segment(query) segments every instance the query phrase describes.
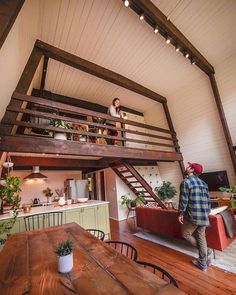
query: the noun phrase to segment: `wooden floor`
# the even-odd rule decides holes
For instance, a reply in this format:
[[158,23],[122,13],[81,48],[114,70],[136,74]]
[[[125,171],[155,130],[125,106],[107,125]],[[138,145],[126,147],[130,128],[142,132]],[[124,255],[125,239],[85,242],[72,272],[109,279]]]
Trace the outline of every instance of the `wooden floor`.
[[110,219],[111,229],[111,239],[124,241],[130,243],[138,250],[139,258],[141,260],[151,262],[158,265],[168,271],[176,280],[181,290],[185,291],[188,295],[221,295],[236,294],[236,275],[229,273],[227,273],[222,270],[212,266],[208,268],[207,272],[203,272],[193,265],[191,263],[191,257],[160,245],[138,238],[133,235],[137,230],[134,225],[133,219],[129,219],[128,222],[124,221],[118,222]]

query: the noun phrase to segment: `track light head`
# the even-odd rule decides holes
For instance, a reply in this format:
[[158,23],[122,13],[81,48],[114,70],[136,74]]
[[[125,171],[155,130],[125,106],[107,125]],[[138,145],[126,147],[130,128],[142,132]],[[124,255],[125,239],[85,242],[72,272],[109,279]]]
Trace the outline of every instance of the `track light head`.
[[168,44],[170,44],[170,40],[171,41],[169,37],[167,37],[166,42]]
[[154,30],[154,33],[157,34],[159,30],[157,26],[156,26]]
[[139,17],[139,18],[141,21],[144,20],[144,14],[141,14]]
[[130,4],[128,0],[125,0],[124,3],[125,7],[128,7]]
[[181,51],[180,50],[180,47],[178,45],[175,50],[177,52]]
[[189,53],[185,53],[185,57],[188,58],[189,57]]

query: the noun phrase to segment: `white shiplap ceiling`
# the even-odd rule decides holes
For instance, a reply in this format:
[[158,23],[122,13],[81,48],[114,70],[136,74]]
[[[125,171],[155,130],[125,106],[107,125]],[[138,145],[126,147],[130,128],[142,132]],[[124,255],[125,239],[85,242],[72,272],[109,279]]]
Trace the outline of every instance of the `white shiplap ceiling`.
[[[175,52],[173,46],[166,44],[162,36],[154,34],[149,25],[139,20],[137,15],[129,8],[125,8],[121,0],[40,0],[40,19],[38,36],[41,40],[121,74],[150,89],[168,98],[171,94],[200,77],[203,73],[180,54]],[[153,0],[154,4],[178,27],[193,44],[209,61],[213,66],[236,51],[235,26],[236,28],[236,0]],[[151,108],[156,103],[142,96],[126,90],[122,88],[54,61],[50,59],[45,88],[50,91],[106,105],[110,103],[113,97],[119,96],[123,105],[143,112]]]

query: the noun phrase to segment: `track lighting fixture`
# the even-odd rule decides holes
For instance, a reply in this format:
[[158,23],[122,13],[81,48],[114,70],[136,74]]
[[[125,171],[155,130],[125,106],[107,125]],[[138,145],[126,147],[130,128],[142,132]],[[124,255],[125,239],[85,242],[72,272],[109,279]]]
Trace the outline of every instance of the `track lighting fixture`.
[[191,64],[194,65],[196,64],[194,63],[196,63],[194,59],[191,59]]
[[177,52],[181,51],[180,50],[180,47],[178,45],[175,50]]
[[166,43],[169,44],[170,44],[170,40],[171,41],[169,37],[166,39]]
[[189,57],[189,53],[185,53],[185,57],[188,58]]
[[141,21],[144,20],[144,14],[141,14],[139,18]]
[[130,1],[126,0],[124,2],[125,7],[128,7],[130,3],[128,2]]
[[156,26],[154,30],[155,35],[157,33],[158,33],[159,30],[157,26]]

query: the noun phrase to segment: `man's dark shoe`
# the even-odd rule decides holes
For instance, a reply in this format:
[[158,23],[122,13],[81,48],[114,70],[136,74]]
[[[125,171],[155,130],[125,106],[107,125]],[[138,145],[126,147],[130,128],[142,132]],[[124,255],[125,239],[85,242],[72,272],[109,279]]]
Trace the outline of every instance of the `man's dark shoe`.
[[201,270],[205,272],[207,269],[207,264],[203,263],[201,263],[198,259],[194,259],[193,258],[192,263],[196,266]]

